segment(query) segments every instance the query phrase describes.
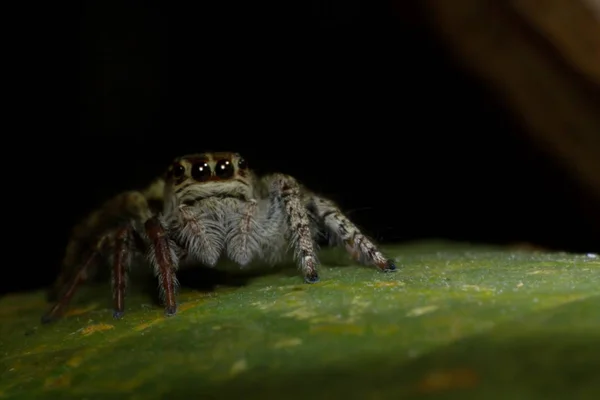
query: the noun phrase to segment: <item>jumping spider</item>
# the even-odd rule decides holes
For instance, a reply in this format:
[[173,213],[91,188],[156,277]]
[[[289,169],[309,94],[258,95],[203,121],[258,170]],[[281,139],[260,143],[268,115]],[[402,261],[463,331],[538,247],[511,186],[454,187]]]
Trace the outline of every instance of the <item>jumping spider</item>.
[[363,264],[372,264],[385,272],[397,270],[395,264],[386,258],[377,248],[339,209],[333,202],[311,192],[289,176],[279,173],[258,177],[249,169],[245,160],[238,153],[223,152],[188,155],[175,159],[164,176],[142,191],[125,192],[114,197],[75,228],[67,249],[62,271],[54,288],[53,297],[58,300],[53,307],[42,319],[46,323],[58,317],[69,302],[79,284],[86,280],[90,269],[104,254],[112,263],[112,282],[115,319],[123,316],[127,274],[133,256],[145,254],[158,279],[160,292],[167,317],[176,313],[176,271],[179,265],[186,262],[199,262],[213,267],[223,253],[240,266],[246,266],[254,257],[272,264],[280,261],[288,246],[292,248],[294,257],[307,283],[314,283],[319,280],[316,238],[321,233],[326,231],[336,244],[344,245],[354,258]]

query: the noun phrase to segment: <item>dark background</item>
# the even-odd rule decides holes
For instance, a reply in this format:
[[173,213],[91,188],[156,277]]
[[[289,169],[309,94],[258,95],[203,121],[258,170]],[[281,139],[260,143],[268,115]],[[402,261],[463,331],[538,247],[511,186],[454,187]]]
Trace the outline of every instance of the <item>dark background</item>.
[[[278,171],[292,174],[308,186],[336,200],[366,232],[381,242],[401,242],[431,237],[494,243],[528,242],[557,249],[577,251],[596,251],[597,228],[587,223],[586,212],[593,204],[542,151],[529,142],[523,128],[477,79],[466,74],[429,31],[416,4],[351,0],[314,0],[310,2],[220,2],[201,7],[191,2],[185,7],[156,2],[87,1],[75,12],[77,27],[64,36],[77,44],[66,52],[79,55],[79,63],[61,63],[61,55],[54,56],[67,79],[80,87],[72,106],[56,105],[62,109],[49,124],[54,125],[40,145],[28,150],[38,174],[34,179],[52,188],[45,204],[40,233],[25,229],[24,255],[30,268],[15,268],[17,276],[3,281],[4,290],[31,289],[49,284],[56,274],[72,225],[113,193],[146,185],[178,155],[209,150],[240,151],[254,168],[261,172]],[[45,107],[52,107],[53,95],[69,85],[58,77],[46,76],[52,88]]]

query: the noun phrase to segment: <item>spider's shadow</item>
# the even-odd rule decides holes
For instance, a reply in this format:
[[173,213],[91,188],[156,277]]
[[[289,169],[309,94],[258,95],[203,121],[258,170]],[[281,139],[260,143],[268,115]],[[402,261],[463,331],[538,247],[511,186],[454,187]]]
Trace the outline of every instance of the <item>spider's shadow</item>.
[[[233,270],[207,267],[202,265],[195,265],[182,269],[177,272],[177,278],[181,288],[190,289],[205,292],[210,292],[214,291],[219,287],[242,287],[247,285],[251,280],[259,277],[271,275],[279,273],[294,266],[285,264],[281,266],[253,268],[246,270]],[[141,289],[145,295],[152,299],[155,304],[160,304],[160,300],[159,293],[156,289],[156,278],[152,276],[147,276]]]
[[[242,287],[248,285],[252,279],[278,274],[289,277],[298,277],[298,283],[304,282],[295,262],[289,259],[274,266],[268,266],[260,264],[252,266],[246,269],[208,267],[201,265],[194,265],[178,270],[177,275],[180,287],[205,292],[211,292],[215,290],[219,287]],[[334,250],[325,251],[321,256],[320,260],[323,264],[337,268],[351,266],[353,263],[348,261],[347,255],[343,252]],[[142,289],[143,293],[151,298],[156,305],[160,304],[159,292],[156,289],[156,278],[152,276],[146,276]]]

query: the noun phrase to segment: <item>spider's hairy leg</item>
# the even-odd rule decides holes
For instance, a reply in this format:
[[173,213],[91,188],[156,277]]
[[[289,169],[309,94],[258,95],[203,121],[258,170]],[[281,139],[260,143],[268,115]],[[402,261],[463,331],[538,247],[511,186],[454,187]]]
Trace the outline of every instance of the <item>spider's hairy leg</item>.
[[319,196],[313,195],[312,201],[312,205],[318,217],[326,228],[338,242],[344,245],[349,253],[358,261],[365,264],[371,264],[376,266],[384,272],[395,271],[397,267],[392,260],[386,258],[372,241],[368,239],[348,217],[331,201]]
[[142,191],[128,191],[117,194],[106,201],[98,208],[89,214],[73,228],[62,263],[60,274],[48,293],[48,301],[55,301],[58,297],[60,291],[66,283],[70,281],[83,261],[88,251],[94,248],[100,239],[123,224],[132,220],[139,221],[144,221],[152,215],[152,208],[162,209],[161,193],[165,183],[161,178],[153,182],[149,187]]
[[165,224],[157,215],[147,220],[145,224],[145,228],[146,234],[150,242],[148,256],[151,263],[153,265],[155,274],[158,278],[161,298],[165,306],[165,315],[170,316],[174,315],[177,309],[176,300],[176,293],[178,284],[175,272],[178,266],[178,259],[175,251],[176,247],[175,243],[169,239]]
[[98,260],[101,256],[101,252],[106,243],[106,239],[104,236],[98,243],[96,247],[89,255],[86,260],[74,273],[70,281],[66,283],[65,288],[66,289],[61,295],[58,291],[59,298],[49,311],[42,316],[41,321],[43,323],[53,322],[60,317],[70,302],[77,289],[88,277],[89,270]]
[[68,243],[60,274],[48,294],[48,300],[58,302],[48,314],[43,317],[44,320],[53,319],[67,306],[79,285],[89,277],[101,258],[106,255],[112,255],[113,269],[113,292],[115,300],[115,316],[119,317],[122,311],[127,269],[131,254],[135,248],[130,245],[133,233],[134,245],[138,248],[143,248],[141,240],[133,228],[133,223],[147,220],[152,214],[152,209],[162,209],[162,190],[165,182],[161,179],[157,179],[144,191],[129,191],[120,193],[109,199],[75,226]]
[[123,317],[125,308],[125,298],[128,280],[128,274],[133,256],[134,252],[143,252],[148,248],[136,228],[135,221],[132,220],[124,224],[116,230],[110,233],[110,237],[114,240],[109,244],[112,257],[112,265],[111,280],[114,304],[113,317],[118,320]]
[[41,318],[43,322],[50,322],[58,318],[69,304],[79,285],[86,281],[90,270],[99,260],[108,251],[112,253],[112,278],[111,282],[113,290],[114,308],[114,312],[113,316],[118,319],[122,317],[124,313],[124,301],[127,282],[127,274],[130,264],[132,253],[136,248],[132,244],[139,249],[143,248],[139,240],[132,242],[136,238],[132,223],[128,223],[116,230],[109,232],[98,240],[97,244],[92,252],[80,266],[76,270],[68,283],[64,285],[65,289],[64,291],[50,311]]
[[281,200],[291,236],[292,245],[294,250],[294,255],[304,275],[305,282],[310,283],[314,283],[319,281],[318,270],[317,272],[318,260],[316,253],[316,247],[310,225],[310,220],[306,209],[302,201],[302,193],[301,188],[297,181],[292,177],[280,174],[276,174],[271,177],[271,193]]
[[132,252],[131,243],[133,232],[132,225],[128,224],[116,231],[114,244],[113,257],[112,284],[114,305],[113,318],[120,319],[124,314],[124,310],[125,306],[124,302],[127,285],[127,273],[130,265]]

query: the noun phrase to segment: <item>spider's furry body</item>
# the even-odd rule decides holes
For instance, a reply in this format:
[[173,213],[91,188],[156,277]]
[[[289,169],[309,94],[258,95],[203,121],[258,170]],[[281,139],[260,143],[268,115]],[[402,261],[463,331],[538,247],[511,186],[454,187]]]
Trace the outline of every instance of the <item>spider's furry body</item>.
[[144,255],[157,275],[166,315],[176,314],[175,294],[177,289],[176,270],[182,263],[197,262],[213,267],[223,254],[242,267],[257,259],[272,263],[278,263],[290,247],[306,282],[313,283],[318,281],[317,235],[325,233],[337,244],[343,245],[359,262],[375,265],[383,271],[392,271],[397,268],[377,248],[339,209],[334,203],[309,191],[290,176],[279,174],[256,177],[238,153],[205,153],[178,157],[162,177],[144,191],[123,193],[110,200],[75,229],[67,250],[61,275],[54,289],[62,291],[60,299],[43,320],[48,321],[59,315],[70,299],[79,283],[86,279],[90,265],[101,255],[108,255],[112,266],[112,284],[116,318],[123,316],[127,271],[134,255]]

